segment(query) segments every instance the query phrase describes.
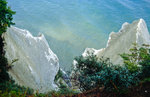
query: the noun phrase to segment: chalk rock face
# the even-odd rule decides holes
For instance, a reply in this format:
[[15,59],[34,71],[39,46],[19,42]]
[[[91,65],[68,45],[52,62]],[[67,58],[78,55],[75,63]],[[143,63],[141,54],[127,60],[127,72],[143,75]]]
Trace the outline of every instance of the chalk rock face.
[[59,61],[57,57],[52,51],[49,47],[49,46],[43,34],[37,37],[33,37],[30,33],[29,31],[24,30],[14,27],[10,27],[12,28],[8,28],[7,33],[4,33],[3,36],[5,41],[4,42],[6,43],[4,47],[5,51],[6,51],[5,56],[8,60],[8,63],[13,65],[12,69],[9,72],[10,75],[16,82],[17,83],[24,86],[32,88],[35,90],[37,90],[42,93],[47,92],[53,89],[56,89],[57,87],[54,83],[54,79],[59,69]]
[[147,26],[144,20],[143,19],[139,19],[139,20],[133,22],[132,24],[126,23],[123,24],[121,30],[120,28],[119,32],[115,33],[116,32],[111,32],[109,38],[107,45],[107,47],[99,50],[91,49],[87,48],[83,54],[81,55],[86,56],[87,52],[92,52],[99,57],[103,57],[102,56],[106,58],[110,58],[111,62],[114,64],[122,64],[123,62],[123,61],[119,55],[120,54],[124,53],[128,53],[130,48],[134,47],[133,46],[133,43],[137,43],[139,45],[146,44],[150,44],[150,35],[148,31]]

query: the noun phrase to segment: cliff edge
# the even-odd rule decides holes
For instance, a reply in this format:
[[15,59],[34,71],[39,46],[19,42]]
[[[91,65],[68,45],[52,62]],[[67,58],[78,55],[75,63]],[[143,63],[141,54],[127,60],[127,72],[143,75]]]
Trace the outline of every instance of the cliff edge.
[[31,88],[38,91],[39,92],[43,93],[57,88],[57,87],[54,83],[54,79],[59,69],[59,61],[57,57],[52,51],[49,46],[43,34],[37,37],[33,37],[29,31],[20,29],[16,27],[10,27],[12,28],[8,28],[7,32],[3,34],[4,42],[5,43],[4,47],[5,53],[6,51],[5,56],[7,59],[9,64],[12,65],[12,69],[9,70],[9,75],[14,79],[17,84],[27,87]]
[[102,56],[106,58],[110,58],[110,61],[114,64],[123,64],[123,61],[119,55],[120,54],[124,53],[128,53],[130,48],[131,48],[133,47],[133,43],[135,43],[139,45],[139,46],[143,44],[150,44],[150,35],[148,31],[147,26],[144,20],[142,19],[138,19],[140,20],[137,20],[131,23],[132,24],[127,23],[127,22],[123,24],[121,29],[117,33],[113,32],[110,33],[106,48],[101,48],[103,49],[96,50],[93,48],[86,48],[83,54],[81,55],[86,56],[87,54],[87,52],[92,52],[99,57],[103,57]]

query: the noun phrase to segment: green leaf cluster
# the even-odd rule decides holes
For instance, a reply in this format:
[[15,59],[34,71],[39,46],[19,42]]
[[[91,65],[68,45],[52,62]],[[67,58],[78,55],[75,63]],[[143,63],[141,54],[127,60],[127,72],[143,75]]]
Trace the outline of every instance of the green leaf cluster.
[[61,78],[63,74],[61,70],[59,68],[59,70],[56,76],[55,77],[54,81],[56,82],[59,78]]
[[6,32],[8,26],[9,27],[11,26],[9,25],[14,25],[13,21],[12,23],[13,18],[12,15],[16,13],[10,9],[11,8],[7,6],[7,4],[6,0],[0,0],[0,83],[5,83],[5,81],[9,81],[10,80],[9,76],[7,72],[11,67],[10,65],[9,67],[7,60],[4,56],[5,53],[3,49],[4,45],[3,40],[2,36],[1,38],[2,33]]
[[80,56],[75,58],[76,63],[77,61],[76,67],[73,71],[76,79],[78,79],[74,81],[77,83],[79,83],[79,87],[81,91],[85,91],[90,90],[94,88],[97,88],[104,87],[105,90],[112,91],[123,91],[128,88],[133,86],[139,84],[140,81],[148,81],[146,80],[150,78],[150,45],[143,44],[140,48],[137,44],[133,44],[133,48],[131,48],[129,53],[120,54],[121,58],[122,57],[124,63],[125,64],[121,66],[119,65],[115,65],[110,62],[109,58],[105,59],[102,57],[103,58],[99,58],[92,53],[89,53],[86,57]]
[[69,97],[74,95],[78,93],[78,92],[72,89],[67,88],[66,85],[61,84],[61,85],[57,91],[53,91],[55,90],[49,92],[45,94],[39,93],[41,94],[36,94],[36,96],[34,97]]
[[10,9],[11,8],[7,6],[7,4],[6,0],[0,0],[0,35],[5,32],[6,32],[8,26],[9,28],[10,26],[16,24],[12,22],[13,18],[12,16],[16,13]]
[[103,87],[108,91],[122,91],[127,88],[134,85],[139,81],[137,75],[139,74],[137,73],[133,73],[129,72],[128,68],[124,67],[126,66],[113,65],[108,58],[106,59],[102,58],[98,58],[93,54],[89,54],[89,55],[85,57],[81,56],[75,58],[76,62],[77,60],[76,69],[75,68],[74,72],[77,77],[77,81],[81,84],[80,85],[79,87],[81,91],[85,91],[90,90],[94,88],[98,88]]
[[130,52],[129,53],[125,53],[120,55],[123,59],[125,65],[129,70],[131,72],[140,72],[140,78],[143,79],[146,77],[150,77],[150,45],[143,44],[140,48],[137,44],[134,44],[134,47],[130,49]]
[[8,63],[6,58],[4,56],[0,55],[0,83],[5,83],[5,81],[9,81],[10,77],[9,79],[9,76],[7,72],[9,69]]

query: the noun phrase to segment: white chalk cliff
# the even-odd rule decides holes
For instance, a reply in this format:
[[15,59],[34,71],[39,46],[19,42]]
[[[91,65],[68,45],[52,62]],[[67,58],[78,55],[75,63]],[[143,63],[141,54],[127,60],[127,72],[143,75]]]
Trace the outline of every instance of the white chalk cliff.
[[[56,74],[57,74],[59,67],[59,61],[57,57],[52,51],[49,46],[43,34],[37,37],[33,37],[29,31],[20,29],[15,27],[10,27],[12,28],[8,28],[7,32],[3,34],[5,44],[4,49],[6,51],[5,56],[8,60],[8,63],[13,65],[12,69],[10,69],[9,73],[12,78],[20,85],[21,85],[32,88],[35,90],[37,90],[42,93],[47,92],[53,89],[56,89],[57,87],[54,83],[54,79]],[[17,60],[13,63],[11,63],[15,60]]]
[[124,53],[128,53],[130,48],[132,48],[133,44],[133,43],[137,43],[139,45],[146,44],[150,44],[150,35],[148,31],[147,26],[144,20],[142,19],[138,19],[140,20],[137,20],[130,24],[129,23],[125,23],[123,24],[121,29],[117,33],[113,32],[110,33],[109,40],[108,40],[106,48],[103,48],[99,50],[95,50],[94,48],[86,48],[83,54],[81,55],[86,56],[87,54],[87,52],[92,52],[99,57],[103,57],[102,56],[106,58],[110,58],[111,62],[114,64],[122,64],[123,62],[123,61],[119,55],[120,54]]

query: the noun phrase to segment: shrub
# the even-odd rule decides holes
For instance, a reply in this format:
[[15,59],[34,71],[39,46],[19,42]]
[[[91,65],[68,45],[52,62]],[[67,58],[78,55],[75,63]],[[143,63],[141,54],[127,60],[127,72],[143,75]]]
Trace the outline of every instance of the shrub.
[[129,72],[129,70],[125,67],[117,65],[113,65],[108,58],[106,59],[102,58],[98,58],[94,55],[93,54],[89,54],[89,55],[85,57],[81,56],[75,58],[75,61],[77,61],[76,68],[74,71],[75,74],[77,78],[77,81],[75,81],[80,83],[80,85],[79,87],[81,91],[85,91],[90,90],[94,88],[97,88],[104,87],[105,90],[110,91],[116,90],[118,91],[122,91],[124,89],[128,88],[128,87],[133,85],[137,83],[138,82],[138,78],[137,77],[138,73],[133,73]]
[[146,77],[150,77],[150,45],[143,44],[140,48],[137,44],[134,44],[134,47],[130,49],[130,52],[129,53],[125,53],[120,55],[123,59],[125,65],[129,70],[131,72],[140,72],[140,75],[139,75],[141,79],[144,79]]
[[[6,94],[7,95],[7,93],[10,93],[10,95],[13,90],[13,94],[15,92],[17,96],[18,92],[20,94],[24,94],[29,95],[33,94],[33,90],[29,88],[26,88],[22,86],[20,86],[16,84],[15,83],[14,81],[10,80],[11,81],[6,81],[2,83],[0,83],[0,90],[1,92],[0,97],[2,94]],[[4,96],[4,97],[8,97],[6,96]],[[15,95],[14,97],[16,97]],[[21,95],[21,97],[22,97],[22,96]]]
[[56,92],[61,95],[66,95],[70,96],[76,94],[77,92],[69,88],[65,85],[61,84],[61,86],[60,86],[58,91]]
[[[8,74],[8,70],[11,69],[11,65],[8,64],[7,60],[4,56],[5,53],[3,49],[4,45],[3,41],[5,40],[1,37],[2,35],[2,33],[6,32],[8,26],[9,28],[10,26],[16,24],[12,22],[13,18],[12,16],[16,13],[10,9],[11,8],[7,6],[7,4],[6,0],[0,0],[0,95],[4,97],[7,97],[9,94],[9,96],[13,96],[16,97],[13,95],[21,95],[25,93],[30,94],[33,92],[31,89],[28,89],[24,87],[20,87],[19,85],[16,85],[14,81],[10,78]],[[14,60],[13,62],[15,62]]]
[[[12,67],[8,65],[7,60],[4,56],[4,51],[3,49],[4,45],[2,37],[1,38],[2,33],[6,32],[7,28],[7,27],[11,27],[9,26],[14,24],[12,21],[13,18],[12,17],[13,13],[14,14],[16,13],[10,9],[11,8],[7,6],[7,4],[6,0],[0,0],[0,82],[1,84],[5,84],[5,82],[10,80],[9,76],[7,72],[7,71]],[[2,87],[0,87],[4,89],[6,88]]]
[[[141,65],[142,66],[142,73],[141,73],[141,77],[143,80],[144,78],[150,77],[150,48],[147,48],[150,47],[150,45],[149,46],[148,45],[147,46],[142,47],[139,49],[140,52],[139,52],[139,54],[141,58],[141,61],[139,61],[139,65]],[[148,47],[147,46],[148,46]]]
[[41,94],[36,94],[37,97],[68,97],[69,95],[69,97],[78,93],[78,92],[75,91],[66,87],[66,85],[61,84],[61,85],[57,91],[53,91],[55,90],[49,92],[45,94],[39,93]]
[[9,68],[7,61],[7,60],[4,56],[0,55],[0,83],[4,83],[5,81],[9,81],[9,76],[7,72]]

